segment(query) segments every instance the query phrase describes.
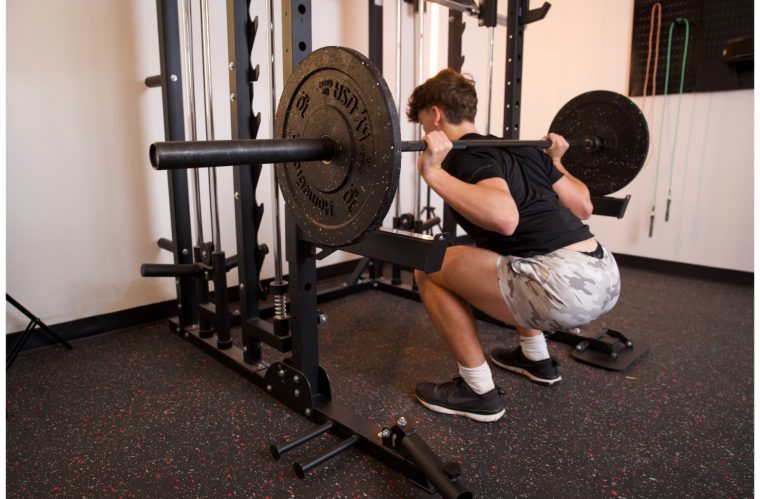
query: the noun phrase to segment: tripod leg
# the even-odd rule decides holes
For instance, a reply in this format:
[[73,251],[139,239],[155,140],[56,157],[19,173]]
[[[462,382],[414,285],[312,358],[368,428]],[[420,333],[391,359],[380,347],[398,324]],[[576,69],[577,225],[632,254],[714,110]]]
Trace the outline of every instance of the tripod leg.
[[10,303],[22,313],[28,317],[32,322],[30,325],[31,329],[28,327],[27,329],[33,330],[35,325],[39,325],[39,327],[68,349],[71,350],[73,347],[38,318],[7,293],[6,294],[6,300]]
[[37,319],[37,322],[41,329],[53,337],[61,344],[69,350],[73,349],[72,345],[66,341],[45,324]]
[[30,336],[36,325],[36,321],[31,321],[26,328],[22,335],[13,347],[11,351],[8,355],[6,361],[6,370],[8,370],[23,347]]

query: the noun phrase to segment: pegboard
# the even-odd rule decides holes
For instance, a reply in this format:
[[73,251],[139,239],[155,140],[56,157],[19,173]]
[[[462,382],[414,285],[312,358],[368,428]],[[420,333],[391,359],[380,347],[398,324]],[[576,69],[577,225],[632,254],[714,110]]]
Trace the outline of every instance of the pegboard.
[[[752,37],[754,33],[753,25],[754,11],[753,0],[660,0],[662,15],[656,93],[662,95],[664,91],[668,39],[671,23],[678,18],[688,18],[690,31],[684,80],[684,92],[707,92],[753,88],[754,61],[729,64],[723,60],[723,51],[728,41],[743,37]],[[635,0],[633,26],[629,88],[629,96],[642,96],[648,54],[651,13],[656,0]],[[672,45],[670,59],[669,94],[677,93],[680,85],[682,60],[686,31],[683,24],[676,24],[673,30]],[[657,23],[655,15],[655,32],[652,38],[651,64],[654,65]],[[649,87],[646,93],[651,94],[653,68],[650,67]]]

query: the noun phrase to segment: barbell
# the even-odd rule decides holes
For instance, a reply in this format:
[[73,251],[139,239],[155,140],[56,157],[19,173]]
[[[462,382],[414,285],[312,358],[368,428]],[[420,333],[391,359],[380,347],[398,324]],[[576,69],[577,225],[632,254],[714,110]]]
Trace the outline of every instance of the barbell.
[[[287,206],[306,239],[320,246],[338,247],[355,243],[380,225],[391,205],[398,184],[402,152],[424,151],[425,141],[401,141],[399,120],[393,98],[380,72],[365,56],[351,49],[340,47],[325,47],[312,52],[295,69],[285,85],[276,113],[274,139],[157,142],[150,146],[150,162],[157,170],[274,163],[277,180]],[[648,125],[639,108],[628,98],[610,91],[591,91],[576,97],[563,106],[552,122],[549,130],[565,137],[571,146],[563,157],[563,163],[570,173],[585,182],[592,194],[607,195],[629,184],[644,165],[649,145]],[[454,149],[477,147],[550,147],[550,140],[453,140]]]

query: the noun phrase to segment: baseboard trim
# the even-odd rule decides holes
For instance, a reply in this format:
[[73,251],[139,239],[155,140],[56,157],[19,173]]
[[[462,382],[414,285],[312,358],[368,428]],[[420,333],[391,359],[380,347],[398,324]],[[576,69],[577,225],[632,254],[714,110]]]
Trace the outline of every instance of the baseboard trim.
[[[77,340],[169,319],[176,315],[176,300],[170,300],[159,303],[141,306],[115,312],[52,325],[48,324],[57,334],[67,341]],[[636,268],[656,272],[717,281],[750,286],[754,286],[754,273],[688,264],[616,253],[615,257],[620,266]],[[317,268],[317,276],[319,280],[350,274],[361,259],[353,259]],[[21,351],[29,351],[58,344],[44,334],[33,333],[29,338]],[[6,335],[6,351],[11,351],[16,342],[21,340],[23,330]],[[230,287],[230,301],[237,301],[238,287]],[[272,280],[264,280],[265,284]]]
[[615,253],[614,255],[616,260],[620,266],[624,266],[657,272],[694,278],[725,282],[733,284],[754,286],[754,272],[749,272],[690,264],[623,254]]
[[[77,340],[115,331],[121,329],[129,328],[168,319],[177,313],[176,300],[170,300],[158,303],[140,306],[120,311],[75,320],[54,325],[46,323],[54,332],[67,341]],[[21,351],[27,351],[58,344],[53,338],[41,331],[37,330],[30,335]],[[21,341],[23,330],[6,335],[6,351],[10,352],[16,342]],[[30,310],[33,314],[35,310]]]

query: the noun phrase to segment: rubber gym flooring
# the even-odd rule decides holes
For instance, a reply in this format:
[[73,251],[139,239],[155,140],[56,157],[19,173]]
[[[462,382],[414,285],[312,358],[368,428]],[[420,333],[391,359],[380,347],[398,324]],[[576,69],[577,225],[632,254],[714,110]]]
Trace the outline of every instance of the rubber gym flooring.
[[[585,498],[753,497],[753,287],[621,267],[623,290],[618,306],[589,330],[611,327],[652,345],[651,351],[624,373],[603,370],[575,361],[568,345],[550,341],[550,350],[560,361],[563,381],[547,389],[520,377],[494,368],[495,381],[506,392],[507,413],[498,423],[486,424],[425,411],[412,397],[416,381],[443,381],[455,373],[455,365],[427,319],[422,304],[373,289],[320,305],[330,320],[320,330],[321,364],[331,378],[332,399],[377,424],[391,425],[401,414],[414,423],[418,433],[443,460],[461,462],[462,480],[476,497]],[[57,347],[22,353],[7,373],[6,493],[9,498],[52,497],[119,497],[398,498],[429,497],[399,474],[353,447],[312,471],[301,481],[291,469],[293,461],[308,461],[337,440],[328,434],[274,461],[267,448],[309,432],[315,426],[174,333],[163,323],[77,341],[72,352]],[[485,349],[516,342],[515,333],[491,324],[478,323]]]

